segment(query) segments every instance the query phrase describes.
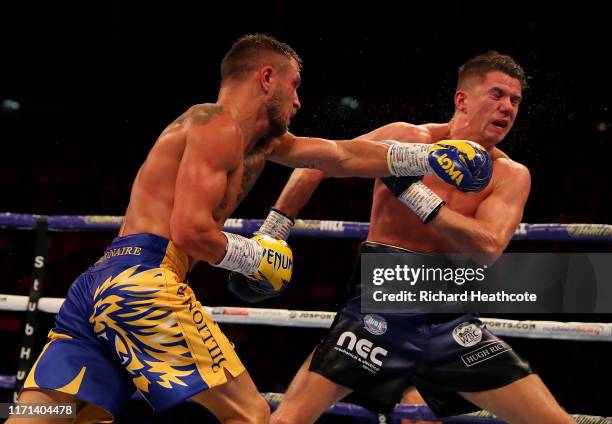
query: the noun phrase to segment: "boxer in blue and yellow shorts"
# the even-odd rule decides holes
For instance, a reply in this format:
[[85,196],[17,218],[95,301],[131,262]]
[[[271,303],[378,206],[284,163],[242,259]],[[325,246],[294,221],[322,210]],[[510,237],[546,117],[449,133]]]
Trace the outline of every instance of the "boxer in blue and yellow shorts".
[[189,264],[188,256],[165,238],[151,234],[135,234],[116,238],[97,262],[74,282],[56,320],[56,325],[49,335],[49,342],[25,382],[25,388],[46,388],[77,396],[81,400],[101,407],[115,417],[136,387],[156,411],[162,411],[198,393],[226,382],[225,369],[235,378],[245,370],[227,338],[202,308],[185,279]]
[[[19,403],[77,403],[77,421],[99,422],[116,414],[136,387],[158,411],[190,398],[206,407],[222,422],[251,424],[269,422],[269,406],[238,359],[228,340],[200,308],[185,280],[185,274],[198,260],[247,276],[229,287],[243,298],[254,299],[278,295],[290,280],[293,267],[292,253],[286,242],[263,234],[250,238],[223,232],[223,226],[256,181],[268,159],[294,167],[314,166],[332,176],[390,176],[392,167],[408,172],[416,149],[408,147],[390,160],[388,144],[357,140],[336,142],[314,138],[296,137],[287,132],[290,121],[300,107],[297,90],[301,80],[301,59],[290,46],[264,34],[251,34],[236,40],[221,63],[221,85],[216,103],[195,104],[164,129],[149,152],[134,181],[129,203],[119,235],[102,259],[74,282],[46,347],[18,398]],[[22,420],[19,424],[54,422],[38,418]],[[104,417],[88,415],[88,411],[103,412]]]

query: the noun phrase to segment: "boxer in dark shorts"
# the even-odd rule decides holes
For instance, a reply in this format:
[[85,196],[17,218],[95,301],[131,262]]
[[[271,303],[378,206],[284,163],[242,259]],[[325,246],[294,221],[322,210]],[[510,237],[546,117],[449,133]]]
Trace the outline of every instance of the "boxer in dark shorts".
[[[330,330],[315,351],[309,369],[340,385],[352,388],[360,397],[360,403],[369,409],[381,413],[389,413],[400,400],[406,388],[413,384],[437,416],[451,416],[480,409],[461,397],[457,392],[478,392],[504,386],[531,373],[530,365],[516,354],[508,344],[491,333],[475,314],[415,314],[362,313],[358,287],[360,283],[360,260],[358,259],[349,283],[354,295],[343,310],[339,312]],[[419,254],[384,244],[365,242],[360,246],[360,253],[398,253],[409,255]]]
[[[388,410],[399,401],[404,390],[404,401],[416,402],[419,397],[409,386],[416,385],[430,408],[440,416],[478,408],[487,410],[509,423],[572,423],[572,419],[559,405],[541,380],[508,345],[491,334],[473,314],[463,316],[440,314],[405,316],[361,313],[358,299],[353,298],[339,314],[330,333],[299,369],[271,420],[273,424],[312,423],[332,404],[352,393],[376,410]],[[496,147],[513,127],[527,82],[523,69],[509,56],[490,51],[470,59],[459,68],[457,88],[454,94],[455,112],[450,122],[416,125],[404,122],[395,122],[376,129],[362,136],[367,139],[432,144],[442,140],[472,140],[485,148],[493,162],[492,178],[474,192],[465,192],[447,181],[428,176],[400,180],[376,179],[368,237],[363,249],[418,252],[425,254],[461,253],[470,255],[476,263],[491,263],[505,250],[521,220],[531,183],[529,170]],[[292,222],[326,174],[315,170],[295,170],[259,232],[283,238],[289,233]]]

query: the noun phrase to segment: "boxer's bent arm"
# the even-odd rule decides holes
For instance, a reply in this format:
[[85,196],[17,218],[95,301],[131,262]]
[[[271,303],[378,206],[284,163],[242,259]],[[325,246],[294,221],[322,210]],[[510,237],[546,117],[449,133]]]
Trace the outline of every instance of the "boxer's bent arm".
[[229,172],[237,168],[239,163],[236,151],[243,148],[238,128],[232,123],[219,117],[204,125],[192,125],[188,130],[186,145],[177,174],[174,203],[170,224],[171,238],[174,243],[192,257],[214,264],[222,260],[226,251],[227,241],[213,216],[213,212],[221,203],[225,197]]
[[429,225],[452,246],[459,252],[474,253],[483,253],[487,255],[487,259],[483,258],[483,261],[493,261],[502,254],[511,239],[522,217],[523,211],[530,189],[530,176],[527,168],[509,160],[500,159],[503,163],[494,179],[495,188],[478,207],[474,218],[464,216],[444,206]]
[[321,171],[316,169],[294,169],[281,194],[275,203],[274,207],[290,217],[295,218],[301,210],[308,202],[321,181],[325,178],[325,174]]
[[367,140],[332,141],[318,138],[296,137],[288,133],[281,137],[269,159],[275,162],[288,166],[298,168],[313,168],[321,170],[329,177],[378,177],[391,175],[387,161],[387,152],[389,147],[385,144]]

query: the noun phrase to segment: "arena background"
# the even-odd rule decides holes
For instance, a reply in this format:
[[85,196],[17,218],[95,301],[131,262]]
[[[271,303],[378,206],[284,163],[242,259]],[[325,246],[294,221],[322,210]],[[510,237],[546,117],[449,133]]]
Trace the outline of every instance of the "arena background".
[[[300,92],[303,107],[290,129],[297,134],[349,139],[391,121],[440,122],[450,119],[457,67],[467,59],[490,48],[512,55],[526,68],[531,80],[514,129],[500,147],[531,170],[533,183],[523,222],[574,222],[611,223],[609,173],[612,112],[609,55],[609,17],[600,3],[470,2],[329,3],[282,1],[216,4],[208,2],[151,5],[112,0],[82,4],[1,4],[0,13],[2,48],[0,63],[0,138],[2,153],[0,163],[0,211],[45,214],[124,214],[132,180],[159,132],[190,105],[216,100],[220,60],[233,41],[244,33],[265,32],[291,44],[305,61]],[[565,408],[574,413],[611,416],[612,347],[606,343],[511,339],[514,348],[529,360]],[[296,263],[294,280],[285,296],[260,304],[264,307],[335,310],[341,305],[358,241],[292,238]],[[297,367],[323,334],[321,330],[223,325],[261,391],[284,391]],[[64,297],[71,281],[97,259],[115,233],[52,233],[44,296]],[[372,179],[326,180],[302,214],[303,218],[368,221]],[[0,293],[28,294],[35,235],[30,231],[0,230]],[[264,218],[282,188],[291,170],[271,163],[234,217]],[[23,329],[23,314],[0,312],[0,374],[15,374]],[[204,305],[242,305],[225,289],[224,272],[199,264],[191,283]],[[202,408],[185,404],[153,419],[145,403],[129,406],[119,422],[190,422],[207,417]],[[576,251],[611,252],[612,244],[513,242],[509,250],[525,252]],[[528,318],[561,320],[610,321],[610,315],[551,315]],[[10,401],[10,392],[1,391],[3,402]]]

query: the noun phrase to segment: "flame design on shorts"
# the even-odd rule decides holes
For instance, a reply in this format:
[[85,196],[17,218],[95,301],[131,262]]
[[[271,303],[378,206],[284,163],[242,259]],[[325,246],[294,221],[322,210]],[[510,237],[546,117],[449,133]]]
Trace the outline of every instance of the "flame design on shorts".
[[172,383],[187,386],[183,378],[190,375],[196,371],[196,365],[172,311],[172,307],[167,298],[165,269],[156,268],[137,273],[138,264],[105,281],[95,290],[93,312],[89,319],[96,337],[118,355],[120,362],[133,376],[133,381],[141,391],[148,392],[151,381],[165,388],[172,388]]

